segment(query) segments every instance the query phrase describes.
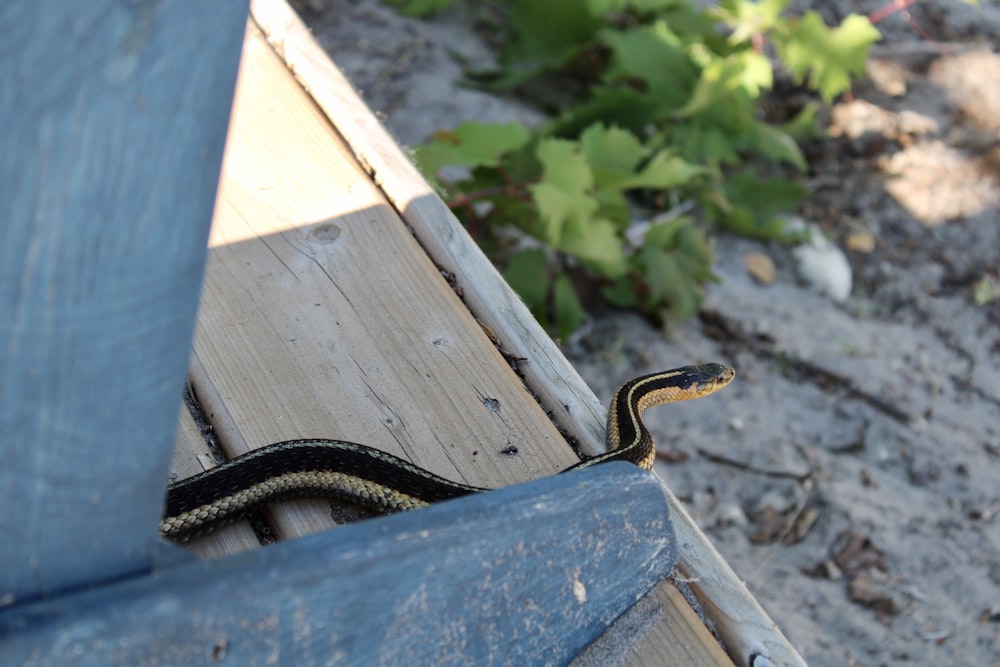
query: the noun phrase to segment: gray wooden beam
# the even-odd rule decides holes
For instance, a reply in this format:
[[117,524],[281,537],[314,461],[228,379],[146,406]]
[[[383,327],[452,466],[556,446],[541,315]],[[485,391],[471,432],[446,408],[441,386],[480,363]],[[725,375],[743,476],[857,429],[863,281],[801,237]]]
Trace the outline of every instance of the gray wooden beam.
[[142,571],[150,566],[205,260],[205,250],[246,20],[247,0],[223,2],[178,1],[146,2],[44,0],[0,3],[0,24],[9,28],[0,45],[0,457],[0,605]]
[[381,518],[223,559],[180,565],[95,590],[0,610],[0,652],[7,664],[86,665],[126,664],[132,666],[219,663],[229,664],[334,665],[472,664],[481,665],[565,664],[673,569],[677,554],[664,490],[656,476],[625,463],[614,463],[435,505],[427,509]]

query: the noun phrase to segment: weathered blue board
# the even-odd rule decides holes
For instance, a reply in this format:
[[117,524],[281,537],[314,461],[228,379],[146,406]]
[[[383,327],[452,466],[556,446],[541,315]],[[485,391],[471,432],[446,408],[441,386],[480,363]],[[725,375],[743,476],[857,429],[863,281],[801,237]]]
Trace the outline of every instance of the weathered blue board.
[[560,665],[566,663],[674,568],[676,551],[665,492],[655,476],[628,463],[612,463],[370,521],[219,560],[183,564],[91,591],[0,611],[0,653],[6,664],[73,665],[189,665],[216,662],[235,665]]
[[76,665],[281,664],[564,664],[674,567],[676,552],[664,491],[655,477],[628,464],[612,464],[475,496],[211,562],[177,556],[163,559],[157,529],[204,265],[207,238],[246,16],[246,0],[222,2],[93,0],[86,2],[0,2],[0,24],[9,28],[0,49],[0,436],[0,664]]
[[0,23],[6,30],[0,45],[0,536],[0,603],[36,597],[150,568],[206,255],[206,248],[249,2],[87,0],[0,1]]

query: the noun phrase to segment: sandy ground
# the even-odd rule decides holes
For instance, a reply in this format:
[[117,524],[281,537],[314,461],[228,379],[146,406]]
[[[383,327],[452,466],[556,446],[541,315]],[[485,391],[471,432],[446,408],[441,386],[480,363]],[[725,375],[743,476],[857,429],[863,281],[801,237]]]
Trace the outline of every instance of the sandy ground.
[[[599,396],[608,399],[618,384],[636,374],[702,360],[728,361],[738,369],[738,382],[714,398],[652,412],[647,419],[665,456],[657,468],[692,511],[718,548],[811,665],[998,665],[1000,655],[1000,301],[977,306],[972,295],[979,280],[1000,270],[1000,10],[992,1],[972,8],[957,1],[923,1],[910,7],[914,23],[938,43],[926,42],[900,12],[880,23],[884,36],[865,80],[829,113],[830,142],[809,149],[813,169],[804,181],[814,195],[799,212],[845,249],[855,279],[850,298],[837,304],[799,283],[792,248],[720,235],[715,238],[720,284],[711,286],[698,321],[662,331],[632,314],[605,316],[589,324],[564,347]],[[533,121],[538,115],[515,102],[455,87],[462,71],[452,52],[482,63],[491,57],[488,49],[456,14],[425,22],[403,19],[373,0],[300,0],[297,6],[325,47],[403,145],[419,143],[431,132],[469,119]],[[743,265],[747,253],[764,253],[776,264],[776,279],[767,285],[756,282]],[[884,2],[815,3],[829,21],[839,21],[846,11],[873,12]]]

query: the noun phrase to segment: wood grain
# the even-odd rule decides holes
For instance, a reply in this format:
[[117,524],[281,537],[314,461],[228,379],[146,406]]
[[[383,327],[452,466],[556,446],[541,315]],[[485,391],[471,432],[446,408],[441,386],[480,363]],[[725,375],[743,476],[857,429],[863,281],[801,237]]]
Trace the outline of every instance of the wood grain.
[[574,439],[582,451],[591,456],[605,449],[604,408],[574,369],[468,234],[319,46],[284,0],[253,1],[251,14],[301,84],[333,124],[356,159],[381,190],[386,199],[410,227],[432,261],[453,273],[469,310],[493,330],[509,353],[529,360],[521,369],[529,385],[566,433]]
[[0,24],[13,28],[0,47],[0,347],[0,577],[0,605],[130,575],[150,568],[189,348],[239,55],[245,3],[151,4],[96,0],[82,4],[0,2]]
[[[562,665],[673,568],[677,547],[669,538],[666,499],[657,478],[626,463],[613,464],[466,497],[420,510],[361,523],[221,559],[178,563],[155,572],[55,600],[0,610],[0,651],[5,665],[127,665],[131,666],[224,664],[241,665]],[[627,495],[622,503],[606,503],[604,498],[620,491]]]
[[[223,448],[230,457],[273,442],[306,437],[330,437],[360,442],[408,459],[443,476],[490,488],[553,474],[578,459],[405,226],[256,29],[248,32],[215,222],[192,363],[192,381]],[[296,500],[274,507],[275,532],[283,538],[332,526],[328,503]]]

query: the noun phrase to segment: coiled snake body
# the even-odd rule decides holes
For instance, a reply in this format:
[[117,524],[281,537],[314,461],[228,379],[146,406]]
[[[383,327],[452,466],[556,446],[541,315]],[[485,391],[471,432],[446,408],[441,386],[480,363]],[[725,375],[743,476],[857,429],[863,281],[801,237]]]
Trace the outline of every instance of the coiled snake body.
[[[361,444],[333,439],[300,439],[276,443],[252,451],[192,477],[169,485],[165,513],[160,526],[162,536],[180,542],[242,517],[267,502],[295,497],[328,497],[351,501],[383,513],[402,511],[488,489],[452,482],[398,457]],[[656,448],[640,414],[653,405],[703,397],[727,385],[736,376],[732,368],[714,363],[679,368],[636,378],[621,386],[612,400],[607,423],[607,452],[582,461],[562,472],[589,467],[613,460],[629,461],[645,469],[652,469]]]

